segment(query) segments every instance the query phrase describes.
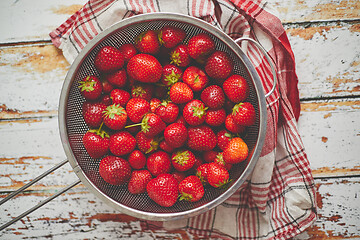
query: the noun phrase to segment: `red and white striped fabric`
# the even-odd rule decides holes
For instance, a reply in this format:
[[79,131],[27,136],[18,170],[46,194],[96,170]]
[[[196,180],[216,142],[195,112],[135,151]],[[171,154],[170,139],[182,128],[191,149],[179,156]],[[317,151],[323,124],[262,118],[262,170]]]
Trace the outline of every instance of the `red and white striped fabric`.
[[[109,0],[92,0],[51,33],[50,35],[54,45],[62,50],[65,57],[71,63],[84,46],[96,35],[113,24],[125,18],[138,14],[154,12],[175,12],[194,16],[202,19],[221,29],[234,39],[241,37],[250,37],[257,40],[265,48],[277,67],[278,86],[273,94],[266,99],[268,117],[265,143],[259,160],[251,176],[236,193],[219,206],[201,215],[192,218],[170,222],[157,222],[143,221],[142,228],[147,229],[174,229],[183,228],[194,234],[205,238],[226,239],[285,239],[295,236],[311,225],[316,219],[315,187],[304,147],[297,129],[297,122],[300,112],[300,106],[294,57],[285,31],[280,21],[275,15],[271,14],[269,5],[266,1],[256,0],[141,0],[125,0],[121,1]],[[261,79],[266,93],[271,89],[273,82],[270,66],[261,52],[254,45],[243,42],[242,48],[254,65]]]

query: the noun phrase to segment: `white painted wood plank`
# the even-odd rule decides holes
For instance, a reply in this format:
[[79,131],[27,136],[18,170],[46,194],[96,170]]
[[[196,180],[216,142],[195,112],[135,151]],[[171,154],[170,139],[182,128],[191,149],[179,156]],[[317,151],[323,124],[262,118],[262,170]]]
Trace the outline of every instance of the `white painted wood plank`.
[[28,41],[50,40],[49,33],[56,28],[86,3],[86,0],[65,0],[67,1],[51,0],[2,0],[0,3],[0,43],[4,43]]

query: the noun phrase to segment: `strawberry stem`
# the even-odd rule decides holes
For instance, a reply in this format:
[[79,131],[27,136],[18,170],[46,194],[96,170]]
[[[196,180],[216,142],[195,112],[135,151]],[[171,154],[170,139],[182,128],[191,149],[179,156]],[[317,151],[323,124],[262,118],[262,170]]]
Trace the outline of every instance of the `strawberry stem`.
[[140,126],[143,124],[141,123],[138,123],[134,124],[125,126],[125,128],[129,128],[133,127]]

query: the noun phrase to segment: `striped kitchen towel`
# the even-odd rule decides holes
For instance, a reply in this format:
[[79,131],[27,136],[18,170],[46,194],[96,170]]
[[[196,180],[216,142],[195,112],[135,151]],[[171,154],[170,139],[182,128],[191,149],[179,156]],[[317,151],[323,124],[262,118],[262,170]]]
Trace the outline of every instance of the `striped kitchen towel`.
[[[91,0],[59,27],[50,33],[53,44],[62,50],[66,59],[71,63],[82,49],[92,38],[105,29],[123,19],[134,15],[153,12],[174,12],[198,17],[221,29],[234,39],[241,37],[250,37],[256,40],[264,47],[275,64],[277,69],[278,85],[274,93],[266,99],[268,116],[265,143],[260,157],[250,178],[229,198],[219,206],[203,214],[188,219],[166,222],[142,221],[143,230],[162,229],[185,229],[200,238],[213,239],[286,239],[294,236],[303,231],[315,221],[316,215],[315,186],[304,147],[297,128],[297,123],[300,113],[300,105],[298,87],[298,81],[295,70],[295,63],[293,53],[285,31],[280,21],[275,15],[266,1],[256,0],[127,0],[120,1],[110,0]],[[272,88],[273,80],[270,66],[261,52],[254,45],[247,43],[242,43],[242,48],[253,64],[261,79],[265,92]]]

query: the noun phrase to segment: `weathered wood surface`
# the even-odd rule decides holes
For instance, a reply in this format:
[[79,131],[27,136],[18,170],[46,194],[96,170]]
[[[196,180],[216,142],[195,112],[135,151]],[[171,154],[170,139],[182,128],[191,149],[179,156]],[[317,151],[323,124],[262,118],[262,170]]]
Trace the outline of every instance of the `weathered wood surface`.
[[[286,29],[295,55],[302,108],[302,112],[299,122],[299,130],[306,149],[317,186],[317,200],[319,208],[319,218],[314,225],[295,239],[331,239],[360,238],[359,220],[360,212],[359,205],[360,147],[360,82],[359,78],[360,60],[360,2],[355,0],[324,1],[314,0],[271,0],[270,4],[277,10]],[[0,137],[0,198],[4,197],[10,192],[28,182],[39,174],[65,159],[59,135],[57,113],[59,97],[63,81],[69,66],[59,50],[51,45],[48,33],[81,7],[86,1],[35,0],[31,1],[5,0],[0,3]],[[183,231],[168,232],[154,231],[142,231],[139,220],[116,212],[94,196],[83,185],[79,185],[12,226],[0,233],[0,239],[48,238],[53,239],[61,238],[74,239],[94,238],[147,239],[199,239]],[[4,223],[52,193],[77,179],[68,164],[33,186],[28,191],[0,207],[0,224]]]

